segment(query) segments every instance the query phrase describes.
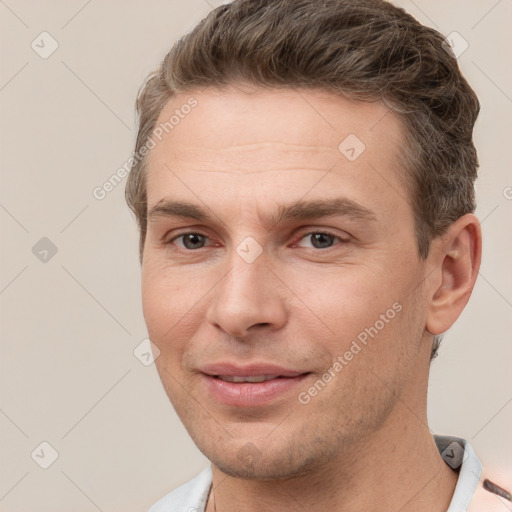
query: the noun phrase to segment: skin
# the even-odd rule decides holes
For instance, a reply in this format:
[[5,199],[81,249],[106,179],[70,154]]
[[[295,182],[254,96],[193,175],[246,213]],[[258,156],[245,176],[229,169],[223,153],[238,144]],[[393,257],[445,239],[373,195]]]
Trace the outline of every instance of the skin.
[[[199,103],[150,153],[147,168],[148,211],[165,199],[186,201],[209,209],[213,220],[200,221],[161,214],[150,215],[142,265],[143,310],[150,337],[161,352],[156,363],[164,388],[196,445],[212,461],[213,485],[206,511],[306,510],[311,511],[445,511],[449,504],[458,476],[441,458],[427,425],[426,400],[432,335],[446,331],[458,317],[469,298],[480,265],[481,237],[478,219],[469,213],[451,225],[446,234],[433,240],[427,260],[419,257],[412,210],[398,157],[406,137],[401,120],[379,102],[365,103],[346,100],[325,91],[281,89],[272,91],[241,85],[223,89],[192,90],[171,99],[162,111],[158,122],[163,122],[192,95]],[[198,371],[204,364],[228,360],[242,364],[260,360],[310,373],[296,391],[265,406],[238,408],[213,401]],[[372,219],[343,215],[272,222],[267,217],[279,204],[344,197],[372,211]],[[349,349],[353,340],[397,303],[403,307],[308,404],[299,403],[296,393],[308,390]],[[367,147],[355,161],[349,161],[337,147],[350,134],[355,134]],[[247,237],[254,237],[263,251],[252,264],[240,257],[235,248]],[[194,244],[185,246],[184,233],[200,233],[204,238],[191,237]],[[317,231],[333,234],[315,245]],[[252,463],[242,457],[250,449]]]

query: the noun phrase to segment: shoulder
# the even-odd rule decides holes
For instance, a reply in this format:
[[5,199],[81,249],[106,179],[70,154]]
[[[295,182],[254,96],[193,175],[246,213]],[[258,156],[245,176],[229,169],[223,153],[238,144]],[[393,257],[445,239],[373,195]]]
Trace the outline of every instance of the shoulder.
[[150,508],[148,512],[200,512],[204,511],[205,506],[210,489],[212,478],[211,465],[190,480],[163,497]]

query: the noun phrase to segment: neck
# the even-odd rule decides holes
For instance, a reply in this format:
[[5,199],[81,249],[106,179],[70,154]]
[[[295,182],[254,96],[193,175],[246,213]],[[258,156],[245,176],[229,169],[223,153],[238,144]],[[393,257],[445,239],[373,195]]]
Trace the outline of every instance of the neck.
[[[264,510],[269,512],[294,509],[316,512],[331,510],[342,512],[360,512],[374,510],[395,512],[399,510],[413,510],[417,512],[445,512],[449,506],[457,480],[457,475],[442,459],[427,425],[426,408],[426,398],[428,371],[421,362],[413,373],[414,379],[398,399],[394,408],[380,429],[343,450],[331,461],[319,465],[316,471],[307,475],[276,481],[247,480],[229,477],[212,464],[213,483],[212,493],[208,502],[207,512],[257,512]],[[418,397],[418,389],[423,391]],[[407,390],[416,390],[412,394]]]

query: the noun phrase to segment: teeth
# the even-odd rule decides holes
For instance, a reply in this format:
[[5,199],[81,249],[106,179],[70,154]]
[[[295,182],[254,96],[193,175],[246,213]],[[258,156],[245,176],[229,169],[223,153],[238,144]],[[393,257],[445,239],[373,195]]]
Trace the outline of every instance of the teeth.
[[246,382],[257,383],[262,382],[274,379],[280,376],[276,375],[262,375],[260,376],[218,376],[218,378],[224,381],[229,382],[239,383]]

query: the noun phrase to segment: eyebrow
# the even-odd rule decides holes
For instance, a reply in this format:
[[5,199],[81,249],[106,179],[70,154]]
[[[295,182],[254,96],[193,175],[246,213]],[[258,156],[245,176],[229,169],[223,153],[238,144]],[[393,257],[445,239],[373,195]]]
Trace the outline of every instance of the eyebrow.
[[[267,215],[264,221],[265,226],[273,226],[289,220],[300,220],[317,219],[330,216],[341,216],[370,221],[378,220],[375,213],[367,208],[356,202],[343,197],[324,199],[305,201],[300,200],[287,205],[279,205],[275,211]],[[148,220],[153,222],[158,217],[178,217],[197,220],[201,222],[213,220],[214,215],[206,208],[192,203],[167,199],[163,199],[149,209]]]

